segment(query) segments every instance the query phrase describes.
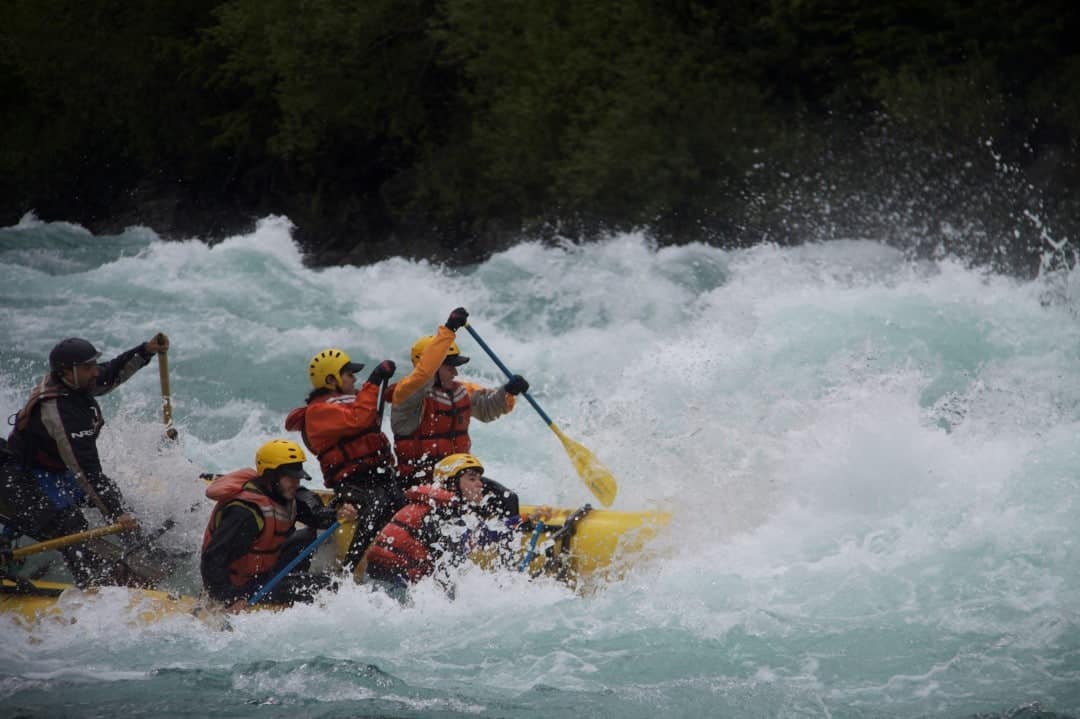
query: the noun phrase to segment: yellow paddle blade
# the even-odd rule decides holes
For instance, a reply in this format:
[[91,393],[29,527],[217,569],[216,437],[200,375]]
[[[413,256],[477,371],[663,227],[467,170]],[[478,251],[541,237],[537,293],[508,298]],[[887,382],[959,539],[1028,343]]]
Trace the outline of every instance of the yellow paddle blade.
[[617,493],[617,484],[611,472],[606,469],[587,448],[566,436],[555,424],[551,422],[549,426],[562,443],[578,474],[594,495],[604,507],[609,507],[613,502]]

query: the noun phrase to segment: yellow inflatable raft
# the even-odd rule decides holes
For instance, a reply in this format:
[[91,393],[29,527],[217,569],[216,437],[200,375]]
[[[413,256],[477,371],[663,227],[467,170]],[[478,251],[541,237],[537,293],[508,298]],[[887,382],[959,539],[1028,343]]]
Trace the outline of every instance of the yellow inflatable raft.
[[140,624],[152,623],[171,616],[186,614],[212,624],[227,624],[219,607],[208,605],[199,598],[163,591],[122,587],[107,587],[79,589],[68,583],[37,580],[21,580],[17,583],[8,577],[0,580],[0,615],[14,616],[19,623],[28,628],[42,621],[74,622],[73,614],[78,608],[97,602],[124,601],[132,622]]
[[[647,545],[670,520],[670,513],[654,511],[626,512],[594,509],[587,505],[577,510],[555,509],[540,531],[523,533],[516,566],[524,562],[532,575],[552,576],[575,587],[592,588],[618,578],[647,551]],[[28,628],[41,621],[72,622],[72,609],[94,601],[124,601],[134,623],[149,623],[180,614],[193,616],[217,628],[226,628],[228,623],[220,608],[195,597],[157,590],[109,587],[80,590],[67,583],[4,579],[0,583],[0,615],[11,615]],[[352,524],[343,524],[333,537],[337,555],[343,558],[353,534]],[[480,550],[472,558],[485,567],[494,562],[493,556]],[[538,507],[525,505],[520,508],[523,516],[531,515]],[[273,605],[258,604],[251,610],[280,609]]]

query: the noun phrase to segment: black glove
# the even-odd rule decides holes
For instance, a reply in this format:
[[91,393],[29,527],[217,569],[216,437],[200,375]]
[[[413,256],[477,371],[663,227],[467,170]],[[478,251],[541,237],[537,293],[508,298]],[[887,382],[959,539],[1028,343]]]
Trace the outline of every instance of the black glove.
[[462,307],[458,307],[451,312],[444,326],[455,332],[466,324],[469,314],[466,309]]
[[367,381],[377,385],[393,376],[396,370],[396,364],[390,360],[384,360],[374,368],[369,376]]
[[528,391],[530,384],[520,375],[513,375],[504,387],[507,392],[512,395],[517,395]]

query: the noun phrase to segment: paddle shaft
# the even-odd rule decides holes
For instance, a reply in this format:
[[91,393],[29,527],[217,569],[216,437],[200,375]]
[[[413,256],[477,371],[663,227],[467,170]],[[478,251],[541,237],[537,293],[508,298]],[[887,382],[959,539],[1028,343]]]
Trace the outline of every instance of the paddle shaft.
[[12,550],[12,559],[18,559],[42,552],[62,548],[100,537],[122,532],[126,529],[120,522],[109,525],[92,529],[66,536],[40,542],[24,547]]
[[261,587],[259,591],[248,600],[248,605],[253,606],[263,598],[297,565],[313,552],[322,544],[333,535],[340,525],[339,521],[335,521],[325,530],[307,547],[272,578]]
[[521,572],[525,571],[535,555],[535,550],[539,537],[545,526],[543,521],[538,521],[529,543],[529,547],[525,556],[519,566],[518,571]]
[[[471,326],[466,323],[465,327],[473,338],[496,364],[508,379],[512,379],[513,374],[505,364],[497,357],[493,351]],[[554,423],[527,391],[521,393],[545,422],[548,426]]]
[[[558,438],[563,445],[579,476],[598,500],[605,506],[611,506],[617,492],[617,484],[613,476],[593,455],[587,448],[566,436],[528,393],[524,391],[524,396],[542,419]],[[475,340],[504,373],[509,379],[514,376],[470,325],[463,325]]]
[[[170,439],[177,439],[178,433],[172,422],[172,412],[167,351],[158,353],[159,373],[163,407],[163,417],[166,428],[166,436]],[[158,337],[167,340],[163,334],[159,334]]]

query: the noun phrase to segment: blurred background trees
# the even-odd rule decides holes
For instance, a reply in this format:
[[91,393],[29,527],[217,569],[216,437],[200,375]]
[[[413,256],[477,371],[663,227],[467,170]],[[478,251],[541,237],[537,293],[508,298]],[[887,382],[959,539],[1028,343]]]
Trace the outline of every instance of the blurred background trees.
[[791,0],[710,2],[690,0],[321,0],[157,0],[0,0],[0,222],[11,224],[27,211],[105,229],[141,222],[165,233],[218,237],[270,212],[289,215],[316,262],[367,261],[391,254],[470,262],[525,235],[588,238],[608,231],[646,230],[660,242],[702,240],[728,245],[862,235],[899,243],[917,255],[950,251],[1020,273],[1036,269],[1049,232],[1059,242],[1080,227],[1080,58],[1068,38],[1080,36],[1080,6],[1068,2]]

